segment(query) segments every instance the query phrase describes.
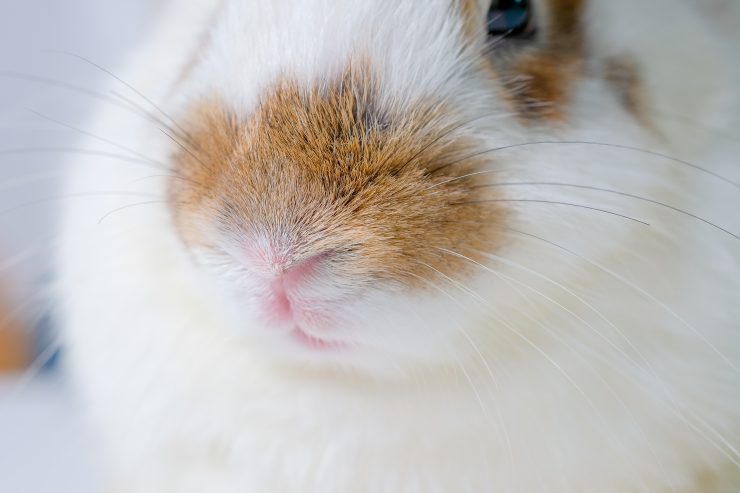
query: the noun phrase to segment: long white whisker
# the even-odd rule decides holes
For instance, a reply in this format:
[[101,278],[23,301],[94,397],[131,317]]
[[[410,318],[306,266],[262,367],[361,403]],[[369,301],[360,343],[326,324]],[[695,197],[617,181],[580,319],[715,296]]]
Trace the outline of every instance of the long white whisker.
[[730,367],[736,372],[740,374],[740,370],[732,362],[729,358],[714,345],[697,329],[667,305],[656,297],[623,276],[604,266],[560,245],[535,235],[514,229],[506,228],[515,233],[538,240],[562,250],[586,262],[611,276],[652,301],[669,313],[673,317],[694,333],[698,337]]
[[0,149],[0,157],[16,155],[52,153],[67,154],[75,154],[108,158],[127,162],[159,170],[169,171],[168,167],[162,163],[157,162],[130,156],[89,149],[65,147],[25,147],[21,148]]
[[489,267],[461,254],[445,249],[437,249],[448,254],[453,255],[471,262],[488,272],[493,274],[501,279],[515,283],[534,293],[563,310],[590,329],[613,349],[615,350],[628,361],[637,367],[641,366],[634,360],[621,348],[608,338],[594,326],[579,315],[556,300],[548,296],[544,293],[502,273],[492,269]]
[[56,201],[63,200],[81,198],[108,197],[154,197],[161,198],[161,195],[141,192],[121,191],[108,191],[104,192],[84,192],[67,194],[48,197],[28,202],[0,211],[0,217],[19,210]]
[[101,224],[112,215],[117,213],[131,208],[138,207],[146,205],[165,204],[171,201],[164,199],[156,200],[146,201],[130,204],[125,205],[114,209],[108,212],[104,215],[98,220],[98,224]]
[[[672,211],[682,215],[699,221],[739,240],[739,235],[709,220],[688,211],[669,204],[639,195],[601,187],[569,183],[553,182],[500,182],[482,185],[477,185],[472,188],[508,187],[525,186],[535,186],[556,187],[573,188],[610,194],[633,199],[652,204]],[[474,175],[470,174],[459,178]]]
[[[734,454],[740,458],[740,455],[714,428],[678,402],[647,359],[642,354],[638,352],[638,356],[645,362],[646,368],[655,379],[660,383],[660,387],[673,406],[671,409],[685,424],[698,433],[712,446],[721,453],[734,464],[740,467],[740,462],[727,451],[687,418],[681,411],[688,412],[692,418],[698,421],[714,435]],[[458,253],[447,250],[448,253],[468,260],[479,266],[485,270],[503,278],[507,278],[514,282],[519,282],[482,264],[462,255]],[[605,342],[616,349],[631,361],[633,361],[623,351],[612,343],[609,339],[602,337]],[[563,309],[572,314],[591,327],[601,336],[600,332],[588,324],[582,319],[562,305],[552,300]],[[534,291],[549,300],[552,299],[536,290]],[[523,286],[529,289],[534,289],[524,285]]]
[[[500,388],[498,380],[490,366],[488,361],[468,333],[459,324],[455,323],[454,325],[459,333],[464,337],[482,363],[489,377],[497,389]],[[514,459],[513,446],[500,410],[495,406],[496,417],[507,447],[508,458],[510,463],[509,466],[513,470]],[[440,292],[459,306],[461,306],[460,302],[449,293],[429,280],[417,275],[412,274],[434,289]],[[485,414],[487,417],[487,411],[479,394],[475,392]],[[465,375],[471,386],[475,386],[466,371]],[[463,371],[464,369],[462,363],[457,362]]]
[[500,146],[473,153],[466,156],[453,162],[444,164],[432,170],[430,173],[434,174],[440,170],[456,164],[464,162],[475,157],[498,152],[506,150],[534,146],[561,145],[573,145],[597,147],[617,149],[639,153],[661,158],[672,163],[689,167],[729,184],[740,189],[740,183],[694,163],[684,160],[659,152],[627,145],[607,142],[581,141],[564,141],[538,141],[524,142]]
[[127,147],[109,139],[72,125],[68,123],[55,118],[50,117],[34,110],[30,109],[27,110],[38,117],[55,124],[73,131],[77,133],[91,138],[109,145],[125,152],[131,155],[153,163],[157,161],[129,147]]
[[[140,98],[147,103],[164,117],[172,124],[176,126],[178,130],[185,132],[178,124],[175,119],[162,110],[161,107],[156,104],[138,89],[118,76],[108,69],[90,59],[76,53],[60,50],[49,50],[50,52],[72,57],[82,61],[99,70],[106,74],[121,84],[134,93]],[[137,106],[115,92],[112,94],[125,100],[134,106]]]
[[62,173],[57,172],[53,173],[42,173],[28,174],[13,180],[6,180],[4,183],[0,184],[0,192],[12,190],[19,188],[23,186],[45,181],[48,180],[58,179],[66,175]]

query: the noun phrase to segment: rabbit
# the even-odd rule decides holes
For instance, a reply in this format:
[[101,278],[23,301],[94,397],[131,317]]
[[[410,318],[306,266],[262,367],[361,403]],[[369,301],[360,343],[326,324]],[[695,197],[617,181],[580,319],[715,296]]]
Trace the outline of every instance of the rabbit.
[[728,493],[740,490],[740,169],[737,159],[740,85],[735,3],[680,0],[342,0],[173,0],[166,2],[124,67],[109,72],[109,90],[92,120],[85,146],[106,150],[71,161],[64,188],[72,198],[59,211],[60,244],[55,255],[58,308],[67,366],[80,391],[90,424],[98,433],[109,493],[407,493],[574,492]]

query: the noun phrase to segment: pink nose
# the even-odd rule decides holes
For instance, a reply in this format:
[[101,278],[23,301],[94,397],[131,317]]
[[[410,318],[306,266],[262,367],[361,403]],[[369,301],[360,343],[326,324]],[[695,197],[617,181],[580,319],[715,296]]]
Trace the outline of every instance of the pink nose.
[[247,261],[251,268],[262,277],[278,281],[287,288],[293,287],[314,275],[319,265],[327,258],[329,254],[321,254],[306,258],[297,260],[290,254],[281,249],[270,246],[270,247],[255,248],[248,251]]
[[295,292],[306,281],[316,274],[317,267],[326,256],[321,254],[288,266],[279,262],[272,262],[268,265],[274,276],[269,285],[269,294],[266,300],[265,308],[269,318],[276,322],[283,324],[289,322],[294,322],[296,313],[291,294]]
[[286,267],[278,266],[278,275],[281,280],[284,287],[288,289],[299,284],[305,280],[311,277],[315,274],[318,264],[324,259],[324,255],[318,255],[307,259]]

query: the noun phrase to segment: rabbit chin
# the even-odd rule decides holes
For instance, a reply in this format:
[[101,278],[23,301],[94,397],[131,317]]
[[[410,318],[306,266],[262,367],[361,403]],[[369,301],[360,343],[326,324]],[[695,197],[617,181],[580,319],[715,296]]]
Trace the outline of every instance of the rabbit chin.
[[[383,378],[403,378],[412,374],[456,367],[477,356],[479,328],[484,326],[485,309],[475,298],[424,290],[403,292],[396,289],[374,289],[346,296],[329,306],[319,301],[314,311],[310,301],[305,301],[301,308],[293,309],[290,317],[285,317],[284,308],[254,297],[247,302],[243,292],[233,291],[226,297],[232,335],[245,350],[269,365],[344,372]],[[279,312],[277,319],[272,311]]]

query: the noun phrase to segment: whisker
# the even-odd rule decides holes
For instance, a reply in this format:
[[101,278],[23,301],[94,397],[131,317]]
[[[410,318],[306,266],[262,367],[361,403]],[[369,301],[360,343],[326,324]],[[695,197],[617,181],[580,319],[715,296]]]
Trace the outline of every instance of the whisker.
[[642,196],[611,189],[585,185],[555,182],[503,182],[490,184],[473,186],[472,188],[487,188],[511,186],[542,186],[565,187],[595,191],[631,198],[656,205],[673,211],[702,222],[739,240],[740,236],[710,221],[692,213],[674,206],[652,199]]
[[108,197],[123,197],[127,196],[142,197],[160,197],[160,195],[140,192],[122,191],[109,191],[107,192],[87,192],[73,193],[48,197],[28,202],[0,211],[0,217],[16,211],[31,207],[61,200],[77,198]]
[[[447,249],[434,247],[439,251],[462,259],[472,263],[485,271],[493,274],[503,280],[507,280],[521,286],[526,289],[532,292],[561,309],[588,328],[602,340],[619,354],[636,367],[641,368],[640,364],[628,355],[626,351],[618,346],[592,324],[572,310],[546,294],[518,280],[504,274],[462,254]],[[620,330],[606,318],[601,315],[599,311],[594,309],[595,313],[605,322],[621,334]],[[622,334],[622,338],[626,340],[642,360],[647,360],[631,344],[631,342]],[[587,307],[591,306],[583,301]]]
[[110,211],[104,215],[99,219],[97,224],[100,225],[108,218],[112,215],[125,210],[136,207],[148,205],[168,203],[171,201],[162,199],[163,200],[158,200],[148,201],[131,204],[126,205],[115,209]]
[[[585,392],[578,385],[567,372],[564,371],[560,365],[556,362],[543,350],[533,342],[500,317],[494,314],[492,310],[491,310],[490,314],[496,318],[500,322],[514,331],[514,333],[544,357],[557,368],[562,371],[567,380],[571,383],[592,406],[595,411],[596,409],[592,402]],[[486,267],[481,264],[476,262],[477,266]],[[485,306],[490,309],[490,305],[486,304]],[[429,267],[427,264],[421,263],[423,265]],[[437,272],[440,272],[436,269],[433,269]],[[487,271],[489,270],[486,266]]]
[[0,78],[36,83],[66,90],[100,100],[134,113],[140,115],[139,110],[117,99],[102,93],[92,90],[67,82],[51,78],[9,70],[0,70]]
[[445,138],[450,136],[456,131],[468,125],[487,118],[504,118],[509,115],[498,115],[484,114],[464,121],[449,128],[444,131],[425,145],[416,153],[396,170],[395,169],[395,174],[399,174],[404,169],[426,151]]
[[677,122],[695,129],[699,129],[736,144],[737,137],[724,129],[702,123],[698,123],[695,118],[689,117],[676,113],[668,112],[656,107],[648,108],[650,116],[672,121]]
[[0,70],[0,78],[32,82],[70,91],[82,95],[107,103],[124,110],[131,114],[144,118],[146,120],[168,128],[170,127],[166,122],[147,111],[139,105],[118,96],[114,97],[70,83],[51,78],[19,72],[6,70]]
[[[62,50],[46,50],[49,52],[63,55],[75,58],[84,62],[103,72],[117,81],[133,92],[157,111],[166,118],[185,135],[187,134],[178,124],[176,120],[169,115],[159,106],[139,90],[132,85],[116,75],[112,72],[99,64],[79,54]],[[114,91],[114,95],[125,100],[125,98]]]
[[[659,376],[648,359],[644,356],[627,340],[646,365],[646,368],[653,378],[661,384],[660,388],[673,407],[671,411],[675,412],[677,417],[682,420],[685,424],[702,436],[708,443],[721,453],[729,460],[739,467],[740,465],[736,457],[740,457],[740,453],[710,425],[700,418],[693,412],[677,402],[670,390]],[[447,250],[451,254],[463,258],[500,277],[505,277],[518,284],[522,284],[525,288],[530,289],[544,298],[550,300],[594,330],[600,335],[600,332],[594,328],[584,320],[569,309],[548,297],[543,293],[520,282],[461,254]],[[718,443],[710,437],[695,424],[690,421],[681,411],[688,413],[690,417],[697,421],[702,425],[713,435],[718,438],[721,444]],[[603,340],[616,349],[628,359],[628,361],[633,362],[622,350],[615,346],[609,340],[602,337]],[[722,447],[722,443],[729,451]],[[549,358],[543,354],[544,357]]]
[[[437,290],[447,297],[451,299],[457,305],[461,306],[460,302],[452,295],[442,288],[433,283],[429,280],[418,275],[414,274],[414,276],[426,283],[431,287],[436,290]],[[483,411],[484,415],[488,416],[488,411],[485,405],[480,393],[470,377],[466,372],[467,379],[477,399],[482,411]],[[477,347],[468,336],[466,337],[473,345],[477,350]],[[429,266],[425,264],[426,267],[430,267]]]
[[45,125],[40,125],[35,123],[12,121],[0,121],[0,129],[4,130],[13,131],[27,131],[32,130],[36,131],[39,130],[44,131],[52,129],[52,127]]
[[213,168],[207,164],[199,157],[188,147],[166,131],[160,128],[159,130],[180,148],[194,159],[206,169],[213,170]]
[[110,153],[110,152],[68,147],[26,147],[22,148],[16,148],[0,150],[0,157],[5,156],[44,153],[76,154],[101,157],[124,161],[159,170],[170,170],[167,166],[156,161],[152,161],[120,154]]
[[495,173],[499,173],[504,170],[498,169],[494,170],[486,170],[468,173],[460,176],[455,176],[434,184],[425,189],[424,191],[432,190],[433,189],[451,183],[462,180],[466,178],[487,174]]
[[37,173],[35,174],[28,174],[14,180],[7,180],[0,185],[0,191],[7,191],[19,188],[23,186],[49,180],[58,179],[66,175],[62,173]]
[[554,242],[533,234],[510,228],[505,229],[521,235],[535,239],[555,247],[586,262],[600,270],[608,274],[657,304],[698,337],[735,372],[740,374],[740,369],[732,363],[730,359],[704,336],[702,333],[667,305],[663,302],[636,284],[630,281],[623,276],[590,259]]
[[725,182],[735,187],[740,188],[740,183],[694,163],[684,160],[659,152],[627,145],[613,143],[586,141],[544,141],[526,142],[501,146],[473,153],[452,162],[444,164],[430,171],[432,175],[443,169],[479,156],[509,149],[519,148],[532,146],[553,145],[579,145],[612,148],[630,151],[662,158],[671,162],[689,167]]
[[422,261],[416,260],[417,263],[424,266],[433,271],[438,275],[461,290],[469,294],[480,303],[484,305],[487,303],[485,300],[472,290],[466,287],[461,283],[453,279],[439,270],[432,266]]
[[185,176],[178,174],[157,174],[153,175],[142,177],[132,181],[133,184],[152,179],[157,178],[164,178],[181,180],[189,183],[198,187],[202,185],[196,181]]
[[[466,331],[457,323],[453,323],[456,329],[466,340],[482,363],[495,388],[500,388],[499,383],[487,359],[478,346]],[[514,461],[513,446],[504,421],[502,413],[498,408],[494,406],[497,421],[503,437],[506,442],[509,465],[513,468]],[[452,300],[456,305],[461,306],[460,302],[448,292],[434,283],[430,280],[418,275],[410,273],[415,277]],[[464,374],[466,379],[471,386],[485,415],[488,416],[487,409],[470,376],[465,372]],[[439,271],[428,265],[424,264],[425,266],[430,268],[439,273]],[[461,362],[457,362],[461,369],[465,371]]]
[[[32,109],[27,109],[33,114],[43,119],[74,131],[81,134],[105,143],[138,157],[148,162],[159,164],[163,169],[168,169],[167,165],[160,163],[149,157],[130,148],[117,143],[111,140],[95,134],[67,123],[42,114]],[[177,144],[183,146],[176,139],[163,130],[159,129]]]
[[[615,324],[610,320],[598,309],[575,292],[564,285],[519,263],[494,254],[485,254],[487,257],[512,266],[546,281],[562,290],[577,300],[614,330],[635,353],[644,364],[649,368],[649,360],[632,342],[626,334]],[[606,341],[611,345],[611,341],[604,339]]]
[[191,135],[176,122],[171,117],[167,116],[167,120],[172,120],[173,124],[169,124],[163,120],[153,115],[149,112],[145,108],[129,98],[116,91],[112,91],[111,94],[115,97],[125,102],[147,114],[154,123],[167,129],[175,135],[189,142],[193,140]]
[[449,204],[452,206],[469,205],[473,204],[486,203],[509,202],[514,203],[534,203],[541,204],[558,205],[579,208],[599,212],[615,216],[650,227],[651,224],[643,220],[611,211],[585,205],[559,201],[527,199],[487,199],[485,200],[481,200],[460,202]]
[[111,140],[95,134],[62,121],[48,116],[29,108],[28,111],[40,118],[76,132],[112,146],[120,150],[122,150],[147,161],[154,162],[153,159],[130,148],[117,143]]
[[[529,313],[519,309],[515,309],[515,311],[537,325],[570,351],[591,370],[592,374],[599,380],[620,405],[636,426],[641,432],[646,441],[647,446],[653,456],[660,465],[661,469],[665,472],[661,461],[656,451],[652,446],[644,429],[626,403],[613,387],[606,379],[588,360],[581,352],[566,340]],[[611,368],[629,379],[620,368],[612,363],[600,353],[588,347],[584,347],[590,355],[597,358]],[[510,287],[518,292],[520,296],[525,297],[514,284],[507,280],[503,279]],[[448,254],[454,254],[456,253],[439,247],[434,248]],[[493,309],[487,303],[483,306]]]

